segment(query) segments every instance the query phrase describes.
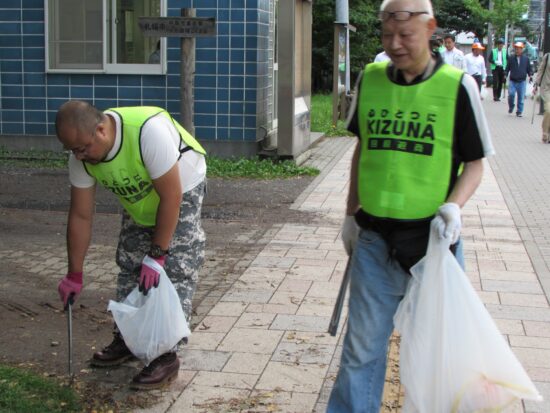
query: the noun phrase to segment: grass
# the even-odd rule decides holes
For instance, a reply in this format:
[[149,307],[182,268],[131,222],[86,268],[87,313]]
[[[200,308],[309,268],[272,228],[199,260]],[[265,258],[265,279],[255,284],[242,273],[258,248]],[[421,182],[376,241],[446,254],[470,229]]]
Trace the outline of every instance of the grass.
[[10,150],[0,146],[0,165],[27,168],[63,169],[67,168],[68,156],[65,152],[54,151],[34,150],[20,151]]
[[[298,176],[316,176],[319,172],[317,169],[309,167],[303,167],[296,165],[292,160],[261,159],[257,158],[251,159],[240,158],[224,159],[209,156],[206,158],[207,164],[207,177],[234,178],[271,179],[280,178],[288,178]],[[37,151],[33,150],[25,151],[11,151],[4,148],[0,147],[0,165],[25,168],[67,169],[67,162],[68,156],[65,152],[45,151]]]
[[261,159],[257,158],[251,159],[239,158],[227,159],[223,159],[215,157],[207,157],[207,172],[209,177],[236,178],[245,178],[264,179],[287,178],[298,176],[314,176],[319,174],[319,170],[311,167],[304,167],[296,165],[295,161],[287,160],[279,161],[281,160]]
[[336,136],[352,136],[352,134],[347,131],[345,127],[345,122],[341,120],[338,120],[336,126],[332,122],[332,95],[326,94],[317,94],[312,95],[311,108],[311,132],[321,132],[325,134],[325,136],[331,137]]
[[79,402],[76,393],[71,389],[63,386],[55,381],[41,377],[21,369],[0,365],[0,412],[21,413],[47,413],[78,412],[82,411],[82,407]]

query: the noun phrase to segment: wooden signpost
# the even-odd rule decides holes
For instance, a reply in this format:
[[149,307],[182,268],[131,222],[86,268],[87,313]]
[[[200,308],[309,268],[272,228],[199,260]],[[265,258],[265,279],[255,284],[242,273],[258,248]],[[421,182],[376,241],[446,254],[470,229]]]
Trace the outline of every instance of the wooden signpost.
[[194,113],[193,107],[194,101],[193,90],[195,67],[195,37],[206,36],[216,36],[215,18],[196,18],[195,9],[181,9],[181,17],[140,17],[138,23],[140,29],[145,36],[164,37],[181,37],[180,96],[180,118],[182,126],[194,137],[193,113]]

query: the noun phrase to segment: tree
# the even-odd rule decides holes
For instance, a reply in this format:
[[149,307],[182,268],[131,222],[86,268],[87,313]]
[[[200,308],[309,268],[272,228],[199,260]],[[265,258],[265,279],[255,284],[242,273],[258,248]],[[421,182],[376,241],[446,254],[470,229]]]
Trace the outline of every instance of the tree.
[[471,12],[474,18],[480,20],[485,23],[491,23],[496,33],[504,33],[507,25],[513,26],[521,23],[524,15],[528,12],[529,0],[492,0],[492,9],[487,8],[486,0],[464,0],[464,4]]
[[[331,92],[332,86],[333,45],[335,13],[335,0],[315,0],[313,4],[312,51],[312,88],[314,92]],[[349,0],[349,14],[350,24],[356,27],[356,32],[350,32],[350,68],[352,81],[368,62],[372,61],[377,52],[381,49],[380,40],[380,25],[377,19],[377,12],[381,0]]]
[[334,36],[333,29],[335,18],[335,7],[334,0],[317,0],[313,3],[312,42],[312,88],[314,92],[325,91],[331,90],[332,84],[332,72],[333,38]]
[[[486,32],[485,22],[482,20],[474,17],[472,11],[465,6],[465,2],[462,0],[436,0],[433,2],[434,12],[439,27],[448,31],[465,32],[472,32],[482,39]],[[488,1],[484,1],[484,3],[488,3]]]

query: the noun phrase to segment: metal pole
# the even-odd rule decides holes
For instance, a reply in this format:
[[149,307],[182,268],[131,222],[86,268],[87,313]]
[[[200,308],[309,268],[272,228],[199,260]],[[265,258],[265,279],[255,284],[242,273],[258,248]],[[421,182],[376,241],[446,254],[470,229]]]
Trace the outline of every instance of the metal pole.
[[349,270],[351,259],[351,251],[348,259],[339,291],[328,328],[328,331],[331,336],[335,336],[337,332],[346,293],[350,280],[350,275]]
[[338,24],[334,24],[334,36],[333,59],[333,94],[332,99],[333,103],[332,118],[332,123],[335,127],[337,125],[338,117],[339,91],[339,34],[342,26]]
[[[494,81],[491,69],[491,65],[489,61],[489,56],[492,54],[492,50],[494,46],[493,40],[494,34],[493,26],[489,22],[488,26],[487,47],[485,56],[485,60],[487,76],[487,86],[494,87]],[[489,0],[489,10],[493,11],[493,0]],[[489,81],[490,78],[490,83]]]
[[73,367],[73,351],[72,328],[72,304],[74,300],[72,296],[70,296],[67,303],[67,307],[68,313],[67,312],[68,326],[68,369],[69,377],[72,382],[74,376]]

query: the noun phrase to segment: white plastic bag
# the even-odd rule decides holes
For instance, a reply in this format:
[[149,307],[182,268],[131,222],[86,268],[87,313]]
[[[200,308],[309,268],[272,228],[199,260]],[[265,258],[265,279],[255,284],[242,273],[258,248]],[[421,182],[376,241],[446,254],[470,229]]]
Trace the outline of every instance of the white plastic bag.
[[438,413],[445,412],[459,413],[489,411],[498,411],[518,399],[542,400],[536,388],[511,350],[461,268],[449,249],[449,241],[441,240],[432,227],[426,256],[411,269],[412,276],[405,296],[399,306],[394,318],[395,326],[401,335],[400,362],[401,382],[405,390],[405,400],[402,412]]
[[481,99],[487,99],[489,95],[486,86],[482,85],[480,92],[480,95]]
[[534,85],[533,83],[528,81],[526,85],[525,97],[533,97],[534,93]]
[[126,344],[133,354],[140,359],[147,365],[157,357],[171,350],[182,338],[190,335],[190,331],[176,291],[173,285],[162,268],[161,269],[158,288],[151,288],[146,297],[139,291],[137,286],[122,303],[110,300],[108,306],[108,311],[112,312],[114,320],[122,335]]

